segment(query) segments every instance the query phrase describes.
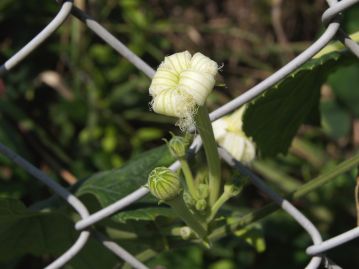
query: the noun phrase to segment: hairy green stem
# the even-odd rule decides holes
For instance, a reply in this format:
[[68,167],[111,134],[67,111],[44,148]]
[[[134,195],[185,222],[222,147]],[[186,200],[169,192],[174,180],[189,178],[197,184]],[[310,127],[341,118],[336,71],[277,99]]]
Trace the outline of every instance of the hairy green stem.
[[[359,164],[359,154],[356,154],[351,158],[341,163],[329,171],[321,175],[305,184],[304,184],[291,194],[285,197],[289,200],[294,200],[300,198],[317,189],[330,181],[334,179],[341,174],[346,172],[354,167]],[[218,239],[222,237],[230,232],[233,232],[239,228],[237,227],[243,227],[266,217],[275,212],[280,208],[276,203],[271,203],[258,210],[249,213],[239,218],[233,218],[229,224],[230,225],[225,225],[213,230],[209,237],[210,240],[214,240]]]
[[180,158],[179,160],[181,164],[181,168],[185,178],[186,183],[188,190],[194,200],[198,198],[198,194],[195,187],[194,182],[193,176],[189,166],[188,163],[185,158]]
[[209,172],[209,201],[211,206],[213,206],[218,198],[221,188],[221,176],[220,178],[221,170],[221,165],[213,132],[212,126],[206,106],[200,106],[196,115],[195,119],[197,128],[202,139],[207,161]]
[[165,202],[168,204],[173,208],[175,212],[192,230],[197,234],[199,238],[204,239],[206,238],[207,232],[205,228],[204,227],[188,209],[185,204],[181,195],[180,195],[175,198],[175,199]]

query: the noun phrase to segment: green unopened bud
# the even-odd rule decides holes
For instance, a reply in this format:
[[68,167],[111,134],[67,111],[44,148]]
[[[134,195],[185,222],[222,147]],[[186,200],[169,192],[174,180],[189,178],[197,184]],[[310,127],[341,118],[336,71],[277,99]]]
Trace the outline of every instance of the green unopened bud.
[[209,193],[209,188],[207,184],[199,184],[197,191],[199,198],[204,199],[206,199],[208,197]]
[[186,226],[182,227],[180,229],[180,235],[182,238],[182,239],[186,240],[190,239],[190,238],[192,234],[192,232],[191,228],[190,228]]
[[179,159],[185,157],[187,149],[189,145],[189,141],[185,137],[177,136],[176,136],[172,134],[172,137],[170,141],[168,142],[167,143],[169,150],[172,156]]
[[184,192],[183,197],[185,203],[188,207],[193,208],[195,207],[195,204],[196,202],[188,192]]
[[202,211],[206,210],[207,206],[207,204],[206,200],[202,199],[198,200],[196,202],[195,208],[196,206],[196,210],[201,211]]
[[148,187],[151,193],[157,198],[162,201],[169,201],[175,199],[180,194],[182,190],[180,181],[177,174],[168,168],[164,167],[157,167],[149,173],[148,183]]
[[236,187],[236,186],[231,184],[231,185],[228,184],[224,186],[224,194],[228,196],[226,197],[232,197],[236,196],[241,192],[241,188]]

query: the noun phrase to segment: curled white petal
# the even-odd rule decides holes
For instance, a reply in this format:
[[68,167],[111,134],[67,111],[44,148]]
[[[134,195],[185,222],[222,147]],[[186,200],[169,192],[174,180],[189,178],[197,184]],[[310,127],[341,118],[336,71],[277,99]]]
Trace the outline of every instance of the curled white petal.
[[183,51],[185,52],[176,53],[172,55],[165,57],[165,59],[162,66],[177,72],[178,74],[188,69],[189,69],[191,61],[191,54],[187,51]]
[[200,106],[204,105],[205,101],[206,101],[207,97],[214,87],[215,81],[212,75],[208,74],[208,73],[191,70],[187,70],[182,72],[180,76],[179,85],[179,89],[184,92],[193,97],[196,103]]
[[228,124],[228,129],[235,132],[239,132],[243,133],[242,129],[243,123],[243,116],[246,106],[242,106],[241,108],[237,110],[229,116],[226,119],[226,120]]
[[253,142],[246,137],[235,133],[232,133],[228,132],[219,142],[219,144],[231,154],[236,160],[240,161],[245,164],[249,164],[254,160],[255,156],[255,147]]
[[245,164],[249,164],[255,159],[256,155],[256,151],[255,144],[250,140],[246,140],[245,151],[243,155],[242,156],[242,162]]
[[222,118],[215,121],[212,125],[216,141],[221,146],[229,152],[236,160],[240,161],[245,164],[249,164],[255,159],[256,155],[256,148],[254,143],[251,138],[246,136],[242,129],[243,121],[242,119],[245,108],[246,107],[242,107],[231,115]]
[[200,53],[195,53],[191,60],[191,69],[202,72],[205,72],[210,74],[213,76],[215,76],[217,74],[218,70],[218,64],[214,61]]
[[160,66],[157,70],[152,80],[149,90],[150,94],[154,97],[161,93],[164,90],[176,88],[178,84],[179,76],[176,72],[170,69]]
[[226,121],[222,118],[220,118],[212,123],[212,126],[214,134],[215,140],[218,141],[223,138],[224,138],[225,134],[227,133],[227,129],[228,125]]
[[241,160],[245,150],[245,142],[244,138],[233,133],[227,133],[220,143],[221,146],[225,149],[237,160]]
[[153,99],[152,106],[153,110],[157,113],[175,117],[181,118],[192,112],[194,105],[195,105],[190,96],[183,94],[178,90],[167,89]]

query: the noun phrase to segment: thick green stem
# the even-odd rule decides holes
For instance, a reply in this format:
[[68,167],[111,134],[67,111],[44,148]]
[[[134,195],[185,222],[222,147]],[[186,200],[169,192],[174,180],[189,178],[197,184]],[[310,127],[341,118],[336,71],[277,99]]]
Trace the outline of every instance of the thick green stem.
[[180,158],[179,160],[181,164],[181,168],[185,178],[186,183],[188,190],[194,200],[198,198],[198,195],[195,187],[194,182],[193,176],[189,166],[185,158]]
[[199,238],[204,239],[206,238],[207,232],[206,230],[196,218],[188,209],[185,204],[181,195],[180,195],[175,198],[175,199],[165,202],[168,204],[173,208],[176,213],[193,231],[197,234]]
[[209,198],[209,202],[212,207],[218,198],[221,188],[221,179],[220,175],[221,171],[221,166],[216,144],[213,132],[212,126],[206,106],[200,106],[196,115],[195,119],[197,128],[202,139],[207,161],[208,166],[209,170],[209,191],[210,189]]

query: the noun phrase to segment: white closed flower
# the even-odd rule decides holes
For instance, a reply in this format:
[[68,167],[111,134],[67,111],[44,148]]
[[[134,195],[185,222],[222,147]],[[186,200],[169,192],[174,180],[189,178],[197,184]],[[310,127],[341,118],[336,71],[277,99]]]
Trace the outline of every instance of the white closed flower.
[[237,160],[247,165],[251,163],[255,158],[256,154],[256,150],[255,145],[251,138],[247,137],[243,131],[242,128],[243,123],[242,119],[245,108],[245,106],[234,112],[232,115],[221,118],[212,123],[215,138],[218,144],[226,150]]
[[152,80],[149,90],[150,95],[154,98],[151,103],[153,109],[156,113],[179,118],[177,124],[184,131],[193,124],[193,117],[198,106],[204,105],[207,98],[214,86],[215,82],[215,76],[218,70],[217,63],[200,53],[197,53],[192,56],[187,50],[183,52],[178,53],[165,57],[164,61],[159,66]]

